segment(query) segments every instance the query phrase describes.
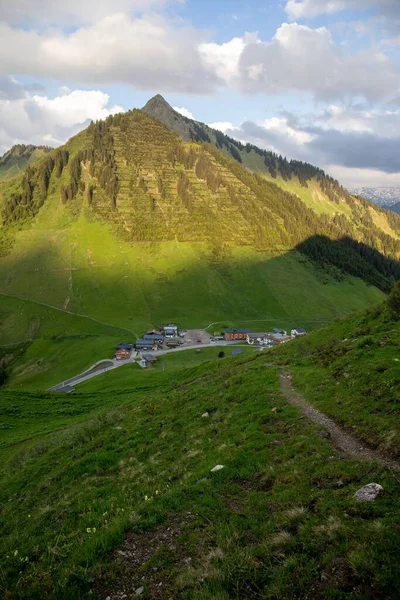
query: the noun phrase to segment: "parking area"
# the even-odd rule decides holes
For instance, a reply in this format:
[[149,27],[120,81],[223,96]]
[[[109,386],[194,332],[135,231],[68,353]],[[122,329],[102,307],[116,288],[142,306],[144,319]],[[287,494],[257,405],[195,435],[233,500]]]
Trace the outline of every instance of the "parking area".
[[199,329],[193,330],[187,330],[187,331],[182,339],[183,345],[188,347],[192,346],[196,346],[200,344],[210,344],[210,335],[205,330]]

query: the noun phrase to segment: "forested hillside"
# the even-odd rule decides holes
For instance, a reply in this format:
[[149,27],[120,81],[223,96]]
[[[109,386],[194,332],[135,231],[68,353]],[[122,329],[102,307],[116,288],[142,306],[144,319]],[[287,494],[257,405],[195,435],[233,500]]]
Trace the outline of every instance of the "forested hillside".
[[[400,256],[400,218],[348,193],[334,182],[309,165],[278,160],[276,165],[284,180],[295,175],[305,187],[309,178],[320,177],[319,185],[331,204],[332,213],[316,212],[295,194],[288,192],[257,174],[253,174],[209,144],[183,142],[163,125],[140,111],[130,111],[93,124],[64,147],[50,153],[35,165],[29,166],[21,178],[2,186],[2,214],[5,233],[32,221],[46,201],[47,196],[57,194],[59,200],[73,214],[83,210],[111,226],[127,242],[158,242],[175,240],[181,242],[207,242],[217,256],[223,254],[225,245],[251,246],[261,251],[299,249],[312,258],[316,255],[305,241],[317,235],[333,240],[345,240],[347,261],[353,255],[359,266],[356,273],[385,292],[400,274],[400,266],[395,262]],[[331,246],[324,254],[324,263],[331,261],[340,269],[347,270],[340,244]],[[11,244],[3,240],[3,249]]]
[[[322,184],[312,179],[292,190],[295,180],[272,179],[251,171],[212,144],[184,141],[159,121],[136,109],[93,124],[66,143],[28,166],[18,177],[0,183],[0,208],[3,225],[0,231],[0,330],[5,344],[30,343],[26,361],[19,368],[21,385],[33,373],[50,375],[55,362],[62,359],[69,369],[80,369],[75,359],[80,356],[82,370],[97,358],[103,358],[106,345],[99,328],[97,345],[92,337],[92,319],[120,338],[122,329],[133,340],[154,325],[175,320],[184,327],[205,327],[212,323],[259,328],[303,326],[310,331],[337,317],[378,303],[400,275],[400,218],[338,189],[333,202],[325,192],[314,206],[310,200]],[[63,322],[65,312],[78,319],[83,337],[72,361],[67,353],[73,346]],[[108,341],[110,352],[115,341]],[[52,316],[45,322],[44,313]]]

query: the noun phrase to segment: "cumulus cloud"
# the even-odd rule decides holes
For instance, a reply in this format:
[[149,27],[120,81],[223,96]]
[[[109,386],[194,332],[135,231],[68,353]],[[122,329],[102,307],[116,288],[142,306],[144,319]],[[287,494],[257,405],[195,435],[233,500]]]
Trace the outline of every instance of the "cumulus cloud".
[[74,25],[83,23],[94,22],[110,14],[121,12],[131,13],[140,12],[163,5],[166,0],[69,0],[65,2],[58,2],[54,0],[0,0],[0,19],[15,25],[28,23],[48,24],[61,24],[70,23]]
[[361,96],[373,102],[398,91],[399,69],[380,49],[363,50],[353,54],[334,44],[329,30],[324,27],[315,29],[294,23],[285,23],[280,26],[271,40],[263,41],[255,34],[246,34],[221,44],[204,41],[204,35],[188,25],[172,23],[160,16],[134,16],[118,12],[91,24],[82,26],[71,32],[56,29],[37,31],[33,29],[15,28],[4,22],[0,24],[0,75],[23,74],[66,82],[82,82],[97,85],[119,83],[131,84],[138,88],[177,93],[198,94],[212,93],[224,86],[236,87],[240,92],[277,94],[298,91],[311,94],[320,102]]
[[379,13],[385,16],[400,16],[400,6],[398,0],[287,0],[285,7],[286,12],[290,18],[295,19],[312,18],[321,15],[329,15],[341,12],[345,10],[356,10],[361,11],[370,9],[374,9]]
[[271,42],[263,42],[258,39],[249,39],[239,59],[237,75],[241,89],[249,93],[259,92],[270,93],[280,93],[290,91],[312,92],[316,100],[326,101],[361,96],[371,101],[375,101],[398,90],[399,72],[397,66],[378,50],[367,50],[351,55],[334,45],[329,31],[324,27],[312,29],[303,25],[284,23],[277,31]]
[[193,115],[187,108],[183,107],[178,107],[174,106],[173,109],[177,112],[186,117],[190,119],[194,119],[194,117]]
[[390,174],[376,169],[364,169],[344,167],[339,165],[328,165],[325,166],[326,171],[332,176],[338,180],[346,187],[350,189],[353,188],[369,187],[373,188],[378,187],[400,187],[400,173],[394,173]]
[[109,98],[108,94],[95,90],[89,91],[75,90],[53,98],[44,95],[32,94],[20,86],[19,94],[15,93],[7,98],[3,98],[0,93],[0,153],[2,154],[16,143],[30,143],[38,145],[42,144],[56,146],[62,144],[85,126],[92,120],[103,119],[109,115],[124,110],[119,106],[109,106]]
[[142,89],[158,89],[165,92],[204,93],[213,90],[218,82],[218,76],[204,65],[198,50],[201,41],[200,34],[189,26],[174,27],[161,17],[132,17],[120,12],[106,17],[93,24],[81,27],[71,33],[55,30],[40,32],[34,30],[16,29],[5,23],[0,23],[0,74],[28,74],[38,77],[67,81],[76,81],[95,84],[128,83]]
[[240,58],[245,47],[248,36],[244,38],[234,38],[228,42],[220,44],[214,43],[204,43],[200,45],[199,50],[203,60],[210,70],[213,70],[220,78],[226,82],[234,81],[238,74],[238,66]]
[[220,131],[225,134],[229,132],[229,136],[233,137],[232,134],[234,131],[240,131],[240,128],[235,127],[231,122],[213,122],[215,123],[210,123],[209,126],[210,127],[216,130]]
[[[287,0],[285,10],[289,17],[293,19],[310,18],[325,14],[333,14],[344,10],[355,9],[361,10],[370,8],[372,6],[377,5],[378,0]],[[384,0],[379,0],[380,1],[386,2]]]

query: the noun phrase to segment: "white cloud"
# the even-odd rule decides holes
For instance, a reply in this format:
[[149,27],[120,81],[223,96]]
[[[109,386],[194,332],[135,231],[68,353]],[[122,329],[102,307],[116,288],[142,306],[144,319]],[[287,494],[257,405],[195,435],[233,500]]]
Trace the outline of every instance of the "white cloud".
[[345,187],[349,188],[372,187],[395,187],[400,186],[400,173],[393,173],[389,174],[377,169],[357,168],[351,168],[339,165],[332,164],[323,165],[327,172],[342,183]]
[[194,117],[193,115],[187,108],[183,107],[178,107],[174,106],[173,109],[177,112],[186,117],[190,119],[194,119]]
[[65,33],[60,30],[53,30],[42,33],[32,30],[14,29],[5,23],[0,23],[0,74],[28,74],[33,76],[65,81],[81,82],[92,84],[128,83],[142,89],[157,89],[164,92],[205,93],[214,89],[218,81],[217,75],[205,67],[198,52],[198,47],[201,42],[200,34],[188,26],[173,27],[161,17],[131,17],[126,14],[118,13],[106,17],[92,25],[84,26],[71,33]]
[[140,89],[164,92],[195,94],[213,93],[222,86],[234,87],[242,92],[275,94],[297,92],[312,94],[316,100],[329,101],[362,97],[374,102],[398,91],[399,69],[383,52],[376,48],[351,54],[346,48],[335,45],[328,29],[324,27],[315,29],[294,23],[282,23],[271,40],[263,41],[255,34],[246,34],[242,37],[236,37],[225,43],[205,42],[203,34],[188,25],[172,23],[160,16],[135,16],[117,12],[70,32],[54,29],[42,31],[13,27],[0,21],[0,75],[16,74],[56,80],[64,84],[82,82],[89,85],[130,84]]
[[229,131],[229,135],[233,137],[232,132],[236,130],[239,131],[239,128],[235,127],[231,122],[213,122],[215,123],[210,123],[209,126],[210,127],[223,133],[228,133]]
[[30,143],[38,145],[43,144],[55,146],[62,144],[79,131],[92,120],[103,119],[109,115],[124,110],[119,106],[109,106],[109,98],[108,94],[95,90],[89,91],[75,90],[60,96],[50,98],[44,95],[33,95],[25,91],[18,97],[10,99],[0,99],[0,153],[3,153],[16,143]]
[[274,118],[267,119],[260,124],[267,132],[277,134],[288,139],[298,146],[302,146],[311,142],[316,136],[312,134],[293,127],[288,123],[288,119],[284,117],[272,117]]
[[[288,0],[285,7],[286,12],[290,18],[295,19],[310,18],[325,14],[329,15],[346,10],[357,9],[362,10],[378,4],[378,0]],[[381,2],[385,2],[387,0],[380,0]]]
[[246,45],[246,38],[235,38],[223,44],[211,43],[202,43],[199,48],[200,54],[205,64],[209,68],[215,72],[220,78],[226,82],[234,81],[238,74],[238,69],[240,57]]
[[39,23],[41,27],[45,24],[60,24],[71,23],[75,26],[84,23],[94,22],[107,16],[119,12],[143,12],[147,10],[164,4],[167,0],[70,0],[66,1],[48,0],[0,0],[0,19],[15,25],[29,23]]
[[361,51],[355,54],[349,54],[334,44],[329,30],[324,27],[314,29],[295,23],[284,23],[278,29],[271,42],[263,42],[256,38],[248,38],[239,60],[238,69],[239,73],[238,80],[240,89],[248,93],[280,93],[299,91],[312,93],[317,101],[363,97],[373,102],[397,91],[399,82],[399,68],[380,51],[375,49]]
[[380,14],[386,17],[400,16],[400,5],[399,0],[287,0],[285,7],[285,11],[291,19],[308,19],[316,17],[320,15],[330,15],[344,11],[349,11],[353,10],[358,11],[373,9]]

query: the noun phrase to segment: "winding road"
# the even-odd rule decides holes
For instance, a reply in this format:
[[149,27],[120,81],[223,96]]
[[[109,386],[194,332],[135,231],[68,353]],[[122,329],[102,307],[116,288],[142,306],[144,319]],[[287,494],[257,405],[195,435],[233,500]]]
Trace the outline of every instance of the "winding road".
[[[52,392],[69,393],[75,390],[74,386],[78,385],[83,382],[102,374],[128,364],[132,364],[141,358],[142,353],[136,353],[130,358],[125,360],[105,359],[98,361],[82,373],[66,380],[46,390]],[[168,350],[163,350],[155,352],[145,352],[146,355],[150,355],[156,357],[164,356],[168,354],[191,350],[220,346],[227,347],[241,345],[236,342],[218,341],[219,342],[196,344],[198,345],[184,345],[180,347]],[[100,367],[104,363],[104,367]]]

